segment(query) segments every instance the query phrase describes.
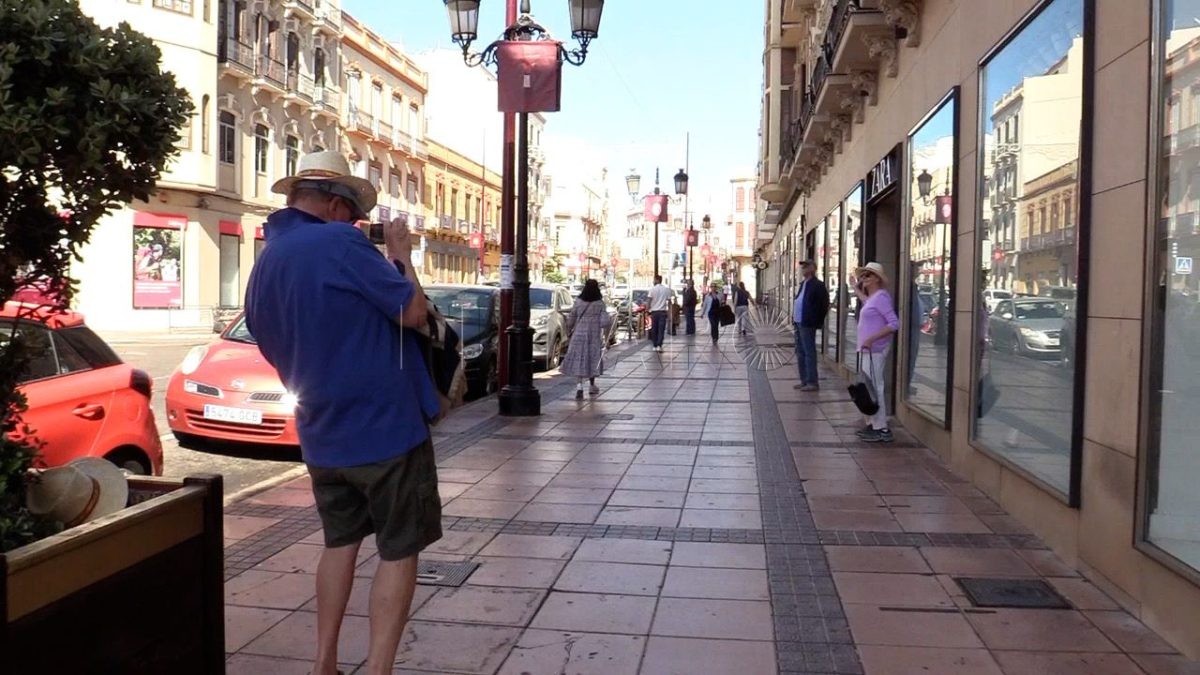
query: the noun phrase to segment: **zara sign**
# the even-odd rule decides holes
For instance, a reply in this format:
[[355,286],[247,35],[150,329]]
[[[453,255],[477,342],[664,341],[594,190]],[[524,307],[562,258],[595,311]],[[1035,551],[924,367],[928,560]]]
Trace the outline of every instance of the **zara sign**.
[[899,175],[899,168],[900,146],[898,145],[875,165],[868,174],[866,182],[866,200],[871,201],[896,185]]

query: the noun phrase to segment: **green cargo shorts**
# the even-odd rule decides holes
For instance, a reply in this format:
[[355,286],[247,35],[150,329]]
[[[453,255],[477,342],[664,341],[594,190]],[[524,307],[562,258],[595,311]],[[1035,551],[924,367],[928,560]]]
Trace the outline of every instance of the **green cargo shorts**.
[[332,548],[355,544],[374,532],[381,559],[387,561],[399,560],[416,554],[441,538],[441,503],[438,491],[435,457],[431,440],[427,440],[406,454],[374,464],[337,468],[308,467],[318,513],[323,525],[326,546]]

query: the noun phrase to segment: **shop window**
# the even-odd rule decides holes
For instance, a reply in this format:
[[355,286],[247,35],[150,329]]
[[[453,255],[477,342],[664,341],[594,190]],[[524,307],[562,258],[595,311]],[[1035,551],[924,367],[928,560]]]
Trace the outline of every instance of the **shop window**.
[[[861,182],[847,197],[843,203],[843,210],[845,221],[845,234],[842,242],[843,256],[846,273],[842,275],[845,280],[853,270],[862,263],[862,240],[863,190]],[[843,363],[853,370],[857,370],[858,363],[855,357],[857,346],[857,316],[861,302],[848,286],[845,288],[844,325],[841,341]]]
[[846,293],[846,284],[843,280],[841,261],[841,245],[843,221],[841,204],[829,214],[827,221],[827,244],[825,273],[823,277],[829,293],[829,308],[826,327],[824,331],[824,343],[826,351],[834,361],[840,357],[839,339],[841,335],[841,331],[844,302]]
[[137,213],[135,217],[135,225],[133,231],[133,297],[135,309],[182,307],[182,257],[183,237],[182,224],[170,219],[156,217]]
[[[952,387],[954,328],[952,300],[954,260],[953,244],[956,218],[957,96],[957,90],[939,104],[909,135],[906,155],[910,160],[907,219],[907,274],[899,281],[906,284],[905,303],[900,314],[907,348],[906,359],[902,361],[905,388],[901,390],[902,398],[908,405],[943,425],[948,422]],[[1012,128],[1014,119],[1010,117],[1005,126]]]
[[[1090,142],[1082,136],[1084,73],[1089,71],[1090,27],[1085,26],[1084,0],[1055,0],[1043,4],[1009,39],[986,59],[980,70],[981,109],[979,206],[977,228],[979,244],[974,351],[976,367],[972,436],[977,446],[1003,459],[1073,505],[1078,504],[1082,411],[1076,409],[1078,347],[1085,333],[1081,308],[1084,280],[1078,277],[1079,237],[1058,237],[1043,233],[1046,217],[1041,202],[1070,192],[1078,193],[1081,171],[1089,170],[1080,153]],[[1020,213],[1037,212],[1039,223],[1025,222],[1012,248],[989,239],[989,220],[1012,208],[986,191],[1003,162],[1015,168],[1014,198]],[[1028,126],[1023,136],[1036,142],[1001,150],[996,145],[997,125],[1011,114]],[[1000,291],[1013,278],[1013,297]]]
[[1153,288],[1151,333],[1145,350],[1150,380],[1147,387],[1147,459],[1144,473],[1142,537],[1188,567],[1200,570],[1200,494],[1195,487],[1200,478],[1200,455],[1196,451],[1196,439],[1200,431],[1200,340],[1200,271],[1194,267],[1200,256],[1200,232],[1191,213],[1196,195],[1184,193],[1195,180],[1187,174],[1195,164],[1195,136],[1178,126],[1178,94],[1200,88],[1200,72],[1192,66],[1196,25],[1200,23],[1200,8],[1193,3],[1163,2],[1163,22],[1156,35],[1159,62],[1155,66],[1163,100],[1154,104],[1163,136],[1157,161],[1158,209],[1153,241],[1156,261],[1149,278]]
[[221,163],[233,165],[236,164],[236,133],[235,118],[232,112],[225,111],[221,111],[219,115],[219,140],[220,146],[219,151]]
[[235,308],[241,306],[240,278],[240,258],[241,238],[235,235],[221,234],[219,238],[219,305],[224,308]]

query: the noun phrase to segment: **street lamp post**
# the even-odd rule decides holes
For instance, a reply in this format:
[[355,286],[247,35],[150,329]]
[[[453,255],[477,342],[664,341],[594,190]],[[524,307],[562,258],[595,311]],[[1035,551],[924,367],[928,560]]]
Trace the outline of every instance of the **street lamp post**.
[[[657,216],[653,221],[654,235],[653,268],[652,277],[660,274],[659,249],[659,225],[661,221]],[[636,202],[640,191],[640,175],[631,169],[631,173],[626,178],[627,188],[632,200]],[[674,177],[675,186],[677,195],[687,196],[689,176],[682,168]],[[661,195],[661,190],[659,186],[660,174],[656,167],[653,196]],[[651,195],[646,195],[647,200]]]
[[[532,383],[532,330],[530,326],[528,243],[529,213],[528,107],[517,113],[508,108],[503,114],[504,130],[501,237],[501,330],[506,336],[501,342],[499,410],[502,416],[540,416],[540,395]],[[590,42],[597,37],[605,0],[568,0],[573,36],[580,48],[568,50],[550,36],[548,31],[533,19],[529,0],[516,0],[507,0],[505,29],[502,37],[478,53],[471,53],[471,45],[477,39],[480,0],[443,0],[451,26],[452,40],[461,47],[467,66],[498,65],[502,49],[523,42],[553,43],[557,48],[557,60],[578,66],[585,62]],[[522,88],[509,78],[527,76],[519,71],[510,73],[501,68],[499,85],[501,93]],[[531,108],[535,110],[548,110],[552,108]]]

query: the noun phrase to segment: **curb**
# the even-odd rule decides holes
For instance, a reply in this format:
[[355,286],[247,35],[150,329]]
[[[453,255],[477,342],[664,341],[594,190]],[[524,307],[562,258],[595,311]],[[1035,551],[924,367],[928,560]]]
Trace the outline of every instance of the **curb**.
[[226,507],[256,494],[303,476],[307,474],[307,468],[302,465],[288,470],[283,473],[263,480],[224,497],[222,504]]

